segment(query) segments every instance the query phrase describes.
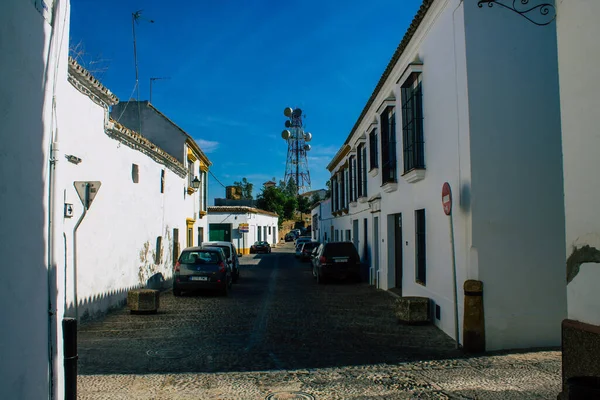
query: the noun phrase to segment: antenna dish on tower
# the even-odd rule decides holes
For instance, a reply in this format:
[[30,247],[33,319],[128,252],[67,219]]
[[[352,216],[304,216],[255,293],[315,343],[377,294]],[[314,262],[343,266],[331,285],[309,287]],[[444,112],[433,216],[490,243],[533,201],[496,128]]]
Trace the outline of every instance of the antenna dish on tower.
[[306,144],[305,143],[304,148],[306,151],[310,151],[311,150],[311,146],[310,144]]
[[288,120],[286,120],[285,123],[285,127],[289,128],[291,126],[291,122]]
[[291,132],[288,130],[283,130],[281,135],[284,140],[288,140],[291,136]]
[[312,134],[309,132],[307,132],[304,134],[304,138],[306,142],[310,142],[312,138]]
[[293,109],[289,107],[288,107],[284,109],[284,115],[287,117],[291,117],[293,113]]
[[300,117],[302,114],[302,110],[299,108],[298,108],[293,111],[293,115],[296,117]]

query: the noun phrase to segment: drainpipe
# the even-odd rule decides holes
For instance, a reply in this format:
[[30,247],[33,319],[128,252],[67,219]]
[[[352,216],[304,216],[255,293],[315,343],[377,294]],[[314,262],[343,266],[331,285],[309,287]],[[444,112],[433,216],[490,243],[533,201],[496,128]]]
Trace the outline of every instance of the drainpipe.
[[89,196],[90,190],[89,183],[85,183],[85,190],[84,205],[83,212],[75,225],[73,231],[73,261],[72,259],[73,266],[72,270],[73,290],[74,314],[75,320],[78,320],[78,309],[77,286],[77,237],[76,233],[81,223],[85,217],[89,206]]

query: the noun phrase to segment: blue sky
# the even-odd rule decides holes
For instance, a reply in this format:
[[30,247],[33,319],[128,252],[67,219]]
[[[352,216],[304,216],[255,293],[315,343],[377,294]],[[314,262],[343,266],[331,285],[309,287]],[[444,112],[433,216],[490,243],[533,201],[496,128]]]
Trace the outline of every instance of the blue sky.
[[[140,99],[148,100],[150,77],[170,77],[153,83],[152,103],[196,139],[213,163],[212,172],[225,186],[245,177],[255,185],[254,196],[264,182],[274,177],[279,181],[284,176],[287,145],[280,135],[284,127],[283,109],[288,106],[303,108],[305,129],[313,134],[308,161],[313,189],[324,188],[330,173],[325,168],[351,130],[422,1],[418,0],[363,1],[359,0],[332,1],[218,0],[211,1],[113,0],[72,0],[70,44],[84,50],[83,60],[89,67],[106,86],[124,101],[131,97],[135,86],[131,18],[131,13],[141,9],[145,18],[155,20],[153,24],[143,21],[136,27],[140,81]],[[224,197],[225,189],[211,177],[209,185],[210,206],[214,197]]]

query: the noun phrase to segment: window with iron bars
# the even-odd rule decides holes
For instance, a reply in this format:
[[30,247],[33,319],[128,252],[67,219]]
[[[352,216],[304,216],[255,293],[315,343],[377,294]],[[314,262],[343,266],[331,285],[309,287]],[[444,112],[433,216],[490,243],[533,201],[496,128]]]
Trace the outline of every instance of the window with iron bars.
[[381,116],[381,146],[382,168],[382,185],[391,182],[396,182],[396,136],[395,115],[394,106],[387,106]]
[[414,169],[425,169],[424,152],[423,117],[422,90],[421,73],[413,73],[410,77],[404,84],[401,89],[402,115],[404,174]]
[[356,193],[357,181],[356,176],[357,178],[356,167],[356,157],[352,155],[349,159],[349,196],[350,202],[355,202],[357,197]]
[[377,168],[378,168],[378,145],[377,130],[375,127],[369,134],[369,146],[370,154],[369,152],[370,164],[370,170]]
[[358,166],[357,171],[357,191],[358,197],[367,197],[367,159],[366,146],[363,144],[359,144],[357,152],[357,162]]

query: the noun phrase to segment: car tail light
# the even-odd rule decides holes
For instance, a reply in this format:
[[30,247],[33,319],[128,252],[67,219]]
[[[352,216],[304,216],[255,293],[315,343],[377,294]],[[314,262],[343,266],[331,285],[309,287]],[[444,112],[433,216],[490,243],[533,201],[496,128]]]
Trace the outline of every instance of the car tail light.
[[222,261],[218,264],[220,268],[219,271],[220,272],[225,272],[225,265],[223,261]]
[[176,272],[180,272],[180,263],[178,260],[175,265],[174,270]]
[[319,262],[322,264],[326,264],[327,262],[327,261],[326,257],[322,256],[319,258]]

